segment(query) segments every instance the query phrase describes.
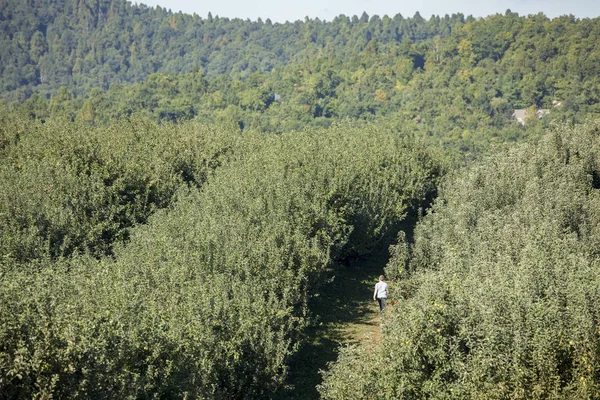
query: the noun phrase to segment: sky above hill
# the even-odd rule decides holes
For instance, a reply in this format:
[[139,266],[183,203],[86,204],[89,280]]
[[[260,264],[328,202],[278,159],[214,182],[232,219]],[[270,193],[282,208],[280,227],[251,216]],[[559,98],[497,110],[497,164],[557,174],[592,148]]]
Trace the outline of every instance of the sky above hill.
[[336,16],[342,14],[349,16],[355,15],[359,16],[365,11],[368,15],[393,16],[399,13],[406,17],[412,17],[418,10],[424,19],[436,14],[442,16],[459,12],[477,17],[482,17],[492,14],[503,13],[508,9],[521,15],[536,14],[540,12],[551,18],[562,15],[571,14],[580,18],[600,16],[600,0],[485,0],[320,0],[283,1],[279,0],[224,0],[216,1],[180,0],[131,0],[135,3],[143,3],[150,6],[160,6],[176,12],[180,11],[190,14],[195,13],[203,17],[207,16],[209,11],[214,16],[255,20],[259,17],[263,19],[269,18],[274,22],[302,20],[306,17],[323,19],[330,21]]

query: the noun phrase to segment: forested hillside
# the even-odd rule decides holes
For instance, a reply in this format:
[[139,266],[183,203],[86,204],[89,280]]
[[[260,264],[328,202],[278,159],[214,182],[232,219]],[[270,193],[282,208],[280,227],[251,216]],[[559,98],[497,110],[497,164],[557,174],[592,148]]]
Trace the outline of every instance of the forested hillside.
[[[600,113],[600,24],[597,19],[577,19],[567,16],[550,20],[541,14],[523,17],[510,12],[481,19],[456,15],[428,19],[363,15],[359,18],[340,16],[330,22],[310,20],[281,24],[189,16],[115,0],[91,4],[81,1],[49,4],[4,2],[0,21],[6,34],[0,53],[4,97],[8,102],[0,113],[18,111],[42,119],[60,115],[96,123],[138,114],[161,122],[195,119],[205,122],[236,122],[241,128],[280,133],[310,126],[328,127],[334,120],[352,119],[385,123],[391,130],[413,135],[432,136],[438,144],[476,154],[496,143],[518,141],[542,132],[552,120],[580,123],[587,115]],[[517,108],[529,115],[523,126],[511,120]]]
[[267,72],[292,60],[315,54],[327,47],[346,59],[363,48],[373,39],[381,43],[399,42],[406,39],[417,43],[437,35],[447,36],[455,25],[464,19],[463,15],[425,20],[418,14],[411,18],[404,18],[399,14],[393,18],[371,18],[366,14],[351,19],[341,16],[330,22],[311,20],[272,24],[271,20],[255,21],[173,13],[160,7],[150,8],[142,4],[134,5],[125,0],[49,0],[33,1],[5,0],[0,3],[0,24],[3,34],[0,53],[1,94],[11,99],[23,100],[35,92],[45,95],[52,94],[61,86],[68,86],[78,95],[89,92],[92,87],[107,89],[111,84],[140,82],[154,72],[186,72],[202,67],[211,78],[227,72],[235,72],[244,75],[257,71]]

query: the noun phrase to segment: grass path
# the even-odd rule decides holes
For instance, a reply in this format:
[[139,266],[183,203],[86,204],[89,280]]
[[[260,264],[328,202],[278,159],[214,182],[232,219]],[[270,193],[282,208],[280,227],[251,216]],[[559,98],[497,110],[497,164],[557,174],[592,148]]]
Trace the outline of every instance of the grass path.
[[283,399],[312,400],[320,398],[315,386],[321,382],[320,370],[327,368],[327,363],[337,359],[338,350],[340,346],[356,344],[363,346],[377,346],[381,339],[380,318],[378,303],[372,299],[374,287],[388,260],[388,252],[386,248],[376,252],[368,258],[355,260],[347,266],[340,267],[332,281],[325,287],[322,295],[314,299],[310,307],[318,318],[315,326],[306,331],[305,345],[298,352],[290,365],[288,384],[277,398]]

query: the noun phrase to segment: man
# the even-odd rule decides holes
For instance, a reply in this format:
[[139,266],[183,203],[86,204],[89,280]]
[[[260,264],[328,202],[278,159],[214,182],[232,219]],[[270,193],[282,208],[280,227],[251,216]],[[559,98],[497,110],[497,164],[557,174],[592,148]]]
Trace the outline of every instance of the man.
[[373,299],[379,301],[380,311],[382,311],[385,309],[387,296],[388,292],[388,286],[386,282],[384,282],[384,275],[379,275],[379,282],[375,285],[375,289]]

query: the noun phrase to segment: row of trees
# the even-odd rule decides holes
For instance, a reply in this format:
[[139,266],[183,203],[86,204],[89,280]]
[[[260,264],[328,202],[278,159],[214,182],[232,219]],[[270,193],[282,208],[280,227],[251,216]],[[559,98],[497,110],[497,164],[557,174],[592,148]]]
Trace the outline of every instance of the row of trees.
[[270,397],[284,383],[288,363],[311,317],[307,299],[317,294],[324,274],[344,258],[368,253],[374,244],[393,233],[398,223],[430,196],[444,167],[440,157],[423,143],[405,139],[376,127],[344,125],[292,134],[266,135],[191,122],[167,126],[135,120],[122,120],[98,127],[68,122],[4,121],[1,142],[0,217],[0,397],[15,398],[50,397],[149,397],[242,398]]
[[1,261],[13,265],[20,265],[33,260],[48,260],[71,256],[75,252],[87,252],[94,256],[111,254],[113,244],[126,240],[130,226],[145,222],[154,211],[171,205],[173,196],[182,184],[200,188],[211,171],[226,159],[239,134],[225,129],[211,129],[199,125],[194,128],[159,127],[151,121],[131,120],[91,129],[83,123],[74,124],[58,119],[44,124],[16,117],[6,117],[0,124],[0,235],[0,254],[4,255]]
[[326,399],[409,398],[461,399],[501,398],[595,398],[600,390],[599,365],[600,333],[598,305],[600,298],[599,220],[600,204],[600,125],[597,120],[575,128],[561,127],[533,143],[491,156],[468,169],[456,172],[443,183],[439,199],[417,227],[409,261],[406,243],[393,248],[394,255],[387,268],[388,275],[403,278],[397,293],[400,302],[392,309],[383,326],[383,344],[377,351],[370,354],[358,348],[343,349],[339,360],[325,375],[320,394]]

